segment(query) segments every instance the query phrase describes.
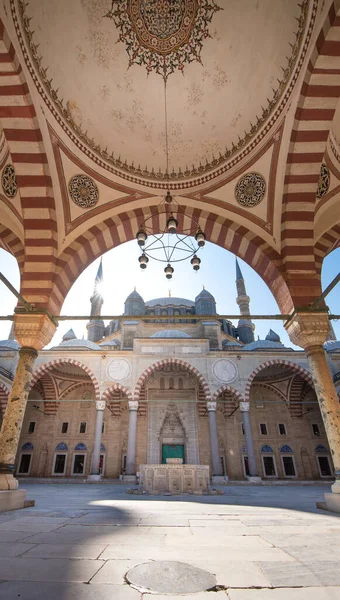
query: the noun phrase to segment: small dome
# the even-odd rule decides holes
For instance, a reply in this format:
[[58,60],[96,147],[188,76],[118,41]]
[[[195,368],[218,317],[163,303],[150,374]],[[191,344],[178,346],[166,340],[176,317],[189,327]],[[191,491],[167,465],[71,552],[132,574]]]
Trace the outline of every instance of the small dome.
[[59,346],[53,347],[52,350],[56,350],[74,348],[80,350],[96,350],[96,351],[100,350],[99,346],[90,340],[70,339],[71,340],[64,341],[59,344]]
[[76,336],[73,330],[74,329],[69,329],[66,334],[65,333],[62,339],[63,342],[66,341],[74,339],[76,339]]
[[110,340],[104,341],[98,345],[101,347],[109,348],[112,347],[119,347],[120,345],[120,340],[114,339]]
[[135,290],[134,291],[130,293],[126,299],[126,301],[132,299],[136,299],[141,300],[144,304],[144,301],[141,295]]
[[235,339],[234,341],[229,340],[225,339],[222,342],[222,347],[243,347],[243,345]]
[[175,306],[176,307],[182,306],[191,308],[194,304],[194,302],[190,300],[182,298],[172,297],[164,297],[150,300],[145,303],[148,308],[160,306],[159,307]]
[[[241,349],[244,351],[269,350],[271,349],[276,350],[287,350],[287,349],[282,343],[275,342],[267,340],[257,340],[246,345]],[[290,350],[292,349],[288,348]]]
[[1,340],[0,343],[0,348],[3,348],[11,350],[19,350],[21,346],[20,345],[17,340],[9,339],[7,340]]
[[325,350],[326,350],[329,352],[336,351],[340,351],[340,341],[336,340],[329,340],[331,341],[327,341],[324,345]]
[[171,330],[165,330],[159,331],[150,336],[152,338],[190,338],[191,336],[186,333],[186,332],[174,329],[169,329]]
[[279,343],[281,342],[280,337],[278,334],[271,329],[270,329],[265,339],[265,340]]
[[202,299],[207,299],[212,300],[215,304],[215,299],[211,293],[205,289],[203,289],[197,297],[196,295],[195,302],[196,303]]

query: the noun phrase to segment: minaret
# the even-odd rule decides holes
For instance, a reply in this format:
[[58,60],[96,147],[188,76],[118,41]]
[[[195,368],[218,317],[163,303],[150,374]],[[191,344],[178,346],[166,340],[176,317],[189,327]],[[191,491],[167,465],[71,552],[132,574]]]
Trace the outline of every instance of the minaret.
[[[104,301],[101,291],[100,287],[103,281],[102,258],[100,263],[95,280],[93,294],[90,299],[91,305],[91,316],[98,315],[98,317],[101,313],[101,309]],[[87,325],[88,336],[88,340],[95,342],[99,341],[103,338],[104,334],[105,327],[104,322],[100,319],[95,320],[91,320]]]
[[[236,280],[237,296],[236,301],[239,306],[241,316],[246,317],[250,315],[250,310],[249,306],[250,302],[250,299],[246,292],[245,282],[237,259],[236,257]],[[239,340],[246,344],[254,341],[254,326],[250,319],[244,318],[239,320],[238,327]]]

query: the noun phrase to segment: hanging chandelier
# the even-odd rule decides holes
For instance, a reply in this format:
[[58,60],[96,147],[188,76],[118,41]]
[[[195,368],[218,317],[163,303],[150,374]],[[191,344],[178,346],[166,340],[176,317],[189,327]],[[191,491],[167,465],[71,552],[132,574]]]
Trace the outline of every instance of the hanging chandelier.
[[[196,253],[205,246],[206,237],[199,224],[195,219],[191,217],[191,225],[188,229],[184,227],[184,216],[180,214],[178,204],[171,195],[169,188],[169,157],[167,103],[166,82],[164,82],[165,143],[166,163],[166,172],[168,187],[166,194],[157,208],[147,216],[140,226],[136,234],[137,242],[140,248],[141,254],[138,259],[141,269],[146,269],[150,259],[166,263],[164,270],[167,279],[171,279],[174,272],[172,264],[190,259],[190,263],[196,272],[200,269],[201,260]],[[165,224],[159,234],[154,234],[154,221],[155,217]]]

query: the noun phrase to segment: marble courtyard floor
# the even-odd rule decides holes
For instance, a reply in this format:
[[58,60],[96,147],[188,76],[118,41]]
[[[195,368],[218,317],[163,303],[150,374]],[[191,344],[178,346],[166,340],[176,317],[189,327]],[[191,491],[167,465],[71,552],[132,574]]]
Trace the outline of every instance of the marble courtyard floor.
[[[162,600],[174,598],[189,598],[203,600],[340,600],[340,516],[316,509],[315,503],[330,489],[327,485],[256,486],[235,485],[225,486],[225,495],[210,497],[142,497],[125,494],[127,487],[119,484],[24,484],[30,498],[36,499],[36,507],[0,514],[0,600]],[[125,574],[132,567],[150,561],[180,561],[216,574],[217,586],[213,590],[192,595],[154,595],[137,591],[126,583]]]

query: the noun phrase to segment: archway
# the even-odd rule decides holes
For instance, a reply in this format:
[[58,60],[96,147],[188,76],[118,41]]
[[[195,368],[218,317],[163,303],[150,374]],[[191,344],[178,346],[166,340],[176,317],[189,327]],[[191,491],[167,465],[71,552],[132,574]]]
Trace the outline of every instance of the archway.
[[100,399],[100,395],[99,384],[97,379],[89,367],[77,360],[69,358],[59,358],[44,364],[39,367],[33,374],[31,385],[31,389],[40,378],[46,373],[51,370],[55,367],[63,365],[68,365],[72,366],[77,367],[86,373],[91,380],[93,384],[95,395],[95,399],[98,400]]
[[203,376],[194,366],[187,362],[180,359],[172,358],[168,358],[154,363],[147,368],[139,377],[136,384],[134,394],[134,398],[138,401],[141,389],[143,384],[150,375],[155,371],[160,370],[164,367],[171,365],[177,365],[185,369],[194,374],[200,383],[205,394],[207,402],[211,397],[209,385]]

